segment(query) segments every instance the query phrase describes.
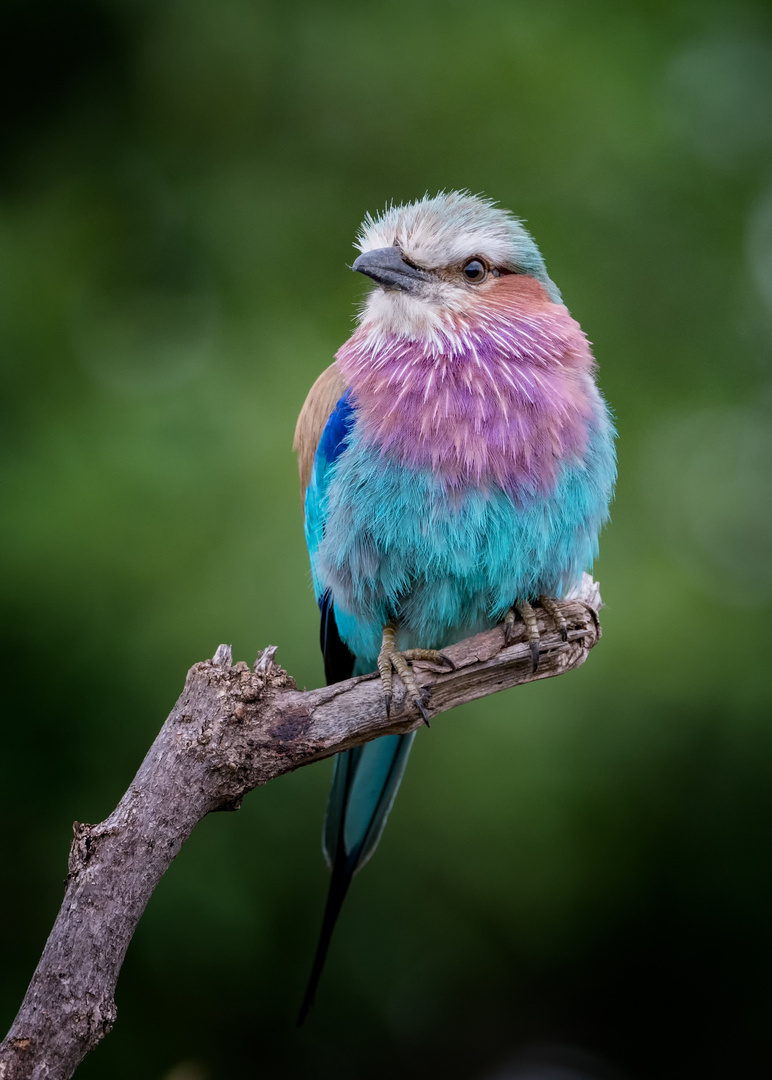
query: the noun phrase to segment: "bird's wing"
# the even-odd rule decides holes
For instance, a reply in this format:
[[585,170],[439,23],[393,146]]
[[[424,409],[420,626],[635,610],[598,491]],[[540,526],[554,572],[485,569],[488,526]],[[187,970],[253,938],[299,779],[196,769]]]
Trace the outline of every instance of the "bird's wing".
[[[304,525],[311,566],[315,595],[322,609],[323,619],[322,648],[324,653],[324,614],[323,601],[325,593],[325,585],[318,575],[318,551],[324,535],[328,489],[334,472],[333,467],[347,446],[356,411],[350,400],[350,392],[344,385],[344,393],[326,412],[326,418],[321,431],[314,441],[314,452],[308,477],[304,476],[301,464],[301,483],[304,487]],[[301,447],[312,442],[310,435],[312,422],[316,422],[318,427],[317,413],[321,413],[315,398],[309,407],[310,394],[298,423]],[[331,393],[328,384],[319,393],[320,398]],[[350,673],[331,680],[336,681],[349,677]],[[310,419],[303,421],[303,411]],[[334,385],[339,389],[341,384],[335,381]],[[298,449],[299,459],[302,451]]]
[[309,392],[298,419],[293,446],[297,453],[304,508],[304,523],[316,598],[321,610],[320,642],[325,664],[325,673],[328,684],[350,678],[353,672],[354,657],[341,640],[336,622],[333,601],[317,571],[317,553],[324,534],[327,495],[332,467],[346,447],[355,415],[346,383],[334,363],[320,375]]
[[301,498],[305,500],[305,494],[311,479],[317,448],[326,425],[337,404],[347,389],[347,383],[334,362],[315,381],[309,392],[299,415],[294,435],[293,448],[298,456],[298,467],[300,476]]

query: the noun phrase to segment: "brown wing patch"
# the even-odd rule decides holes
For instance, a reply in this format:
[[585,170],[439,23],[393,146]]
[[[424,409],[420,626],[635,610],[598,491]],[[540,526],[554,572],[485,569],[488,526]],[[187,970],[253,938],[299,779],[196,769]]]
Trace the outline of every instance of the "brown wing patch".
[[334,362],[315,381],[299,414],[294,436],[293,447],[297,454],[301,489],[301,498],[305,499],[305,492],[311,477],[314,458],[318,444],[327,421],[341,396],[345,393],[348,384]]

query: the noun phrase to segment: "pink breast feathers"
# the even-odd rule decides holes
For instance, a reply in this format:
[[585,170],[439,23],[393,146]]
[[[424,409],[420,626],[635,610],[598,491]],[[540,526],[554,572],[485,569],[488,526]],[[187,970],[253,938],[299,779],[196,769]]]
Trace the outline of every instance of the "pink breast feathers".
[[589,423],[600,402],[592,377],[595,362],[582,329],[563,306],[552,303],[539,283],[529,277],[515,275],[499,278],[479,299],[471,316],[461,317],[426,339],[386,335],[361,326],[336,354],[337,365],[350,385],[363,427],[363,437],[379,446],[384,453],[416,468],[429,467],[451,487],[499,485],[516,497],[538,492],[547,493],[553,488],[560,463],[581,460],[587,448]]

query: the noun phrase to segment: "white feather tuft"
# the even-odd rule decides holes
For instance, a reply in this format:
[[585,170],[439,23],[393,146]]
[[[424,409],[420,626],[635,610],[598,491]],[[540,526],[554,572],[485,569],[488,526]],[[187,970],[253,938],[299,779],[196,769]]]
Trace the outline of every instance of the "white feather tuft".
[[459,264],[475,256],[483,256],[494,266],[516,266],[519,246],[532,245],[532,240],[519,219],[490,199],[464,191],[449,191],[431,198],[427,195],[413,203],[389,206],[380,216],[367,215],[358,235],[355,246],[362,252],[395,245],[417,264],[428,269],[438,269]]

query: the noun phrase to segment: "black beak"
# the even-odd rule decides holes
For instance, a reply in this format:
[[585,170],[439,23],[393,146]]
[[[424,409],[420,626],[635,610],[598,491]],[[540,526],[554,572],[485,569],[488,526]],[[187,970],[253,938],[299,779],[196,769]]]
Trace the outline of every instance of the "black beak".
[[392,246],[365,252],[359,256],[352,265],[353,270],[367,275],[385,290],[399,290],[411,293],[420,291],[422,284],[431,278],[429,273],[406,262],[398,248]]

